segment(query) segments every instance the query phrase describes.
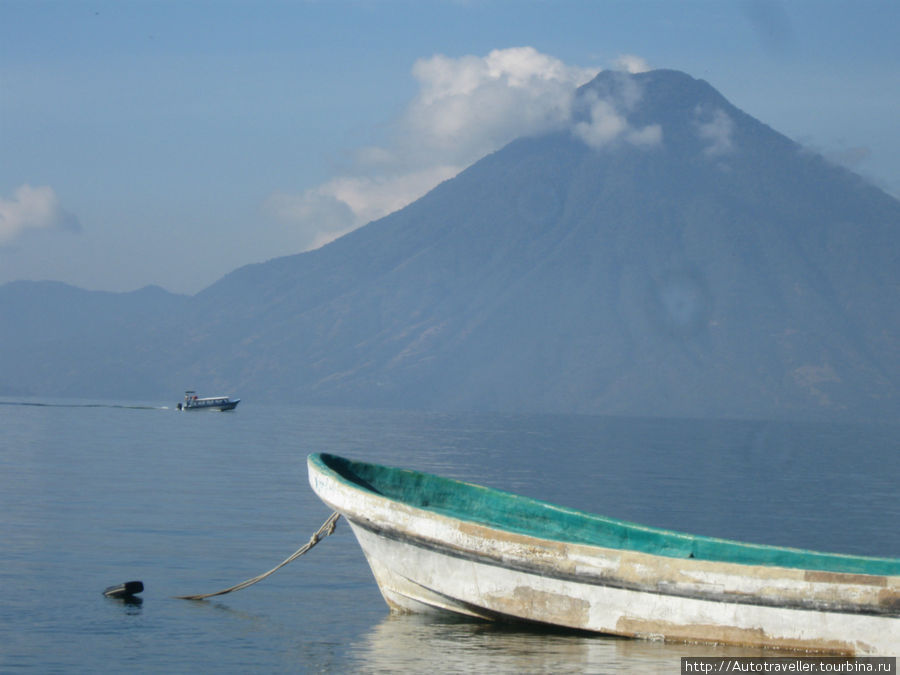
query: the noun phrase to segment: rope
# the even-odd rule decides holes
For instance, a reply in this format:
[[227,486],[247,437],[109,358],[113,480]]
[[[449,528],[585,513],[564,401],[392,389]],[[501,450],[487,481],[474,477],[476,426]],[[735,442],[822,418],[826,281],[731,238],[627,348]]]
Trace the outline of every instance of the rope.
[[215,592],[205,594],[174,596],[179,599],[194,600],[200,600],[241,590],[264,579],[286,565],[300,557],[316,545],[320,539],[329,536],[334,532],[337,521],[340,517],[339,512],[333,512],[317,531],[313,534],[307,543],[278,565],[270,570],[264,573],[228,588]]

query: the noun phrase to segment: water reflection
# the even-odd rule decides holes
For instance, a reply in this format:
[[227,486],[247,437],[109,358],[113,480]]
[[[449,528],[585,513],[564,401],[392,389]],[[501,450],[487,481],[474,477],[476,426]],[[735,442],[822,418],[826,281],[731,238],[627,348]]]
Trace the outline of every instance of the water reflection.
[[493,673],[499,672],[658,673],[679,672],[681,656],[760,656],[772,653],[763,650],[700,645],[682,645],[598,635],[522,624],[502,624],[474,621],[442,614],[426,615],[389,614],[365,635],[355,657],[362,666],[362,672],[446,672]]
[[127,616],[137,616],[142,614],[143,598],[136,596],[125,596],[127,597],[114,598],[110,597],[105,599],[106,602],[121,606],[123,614]]

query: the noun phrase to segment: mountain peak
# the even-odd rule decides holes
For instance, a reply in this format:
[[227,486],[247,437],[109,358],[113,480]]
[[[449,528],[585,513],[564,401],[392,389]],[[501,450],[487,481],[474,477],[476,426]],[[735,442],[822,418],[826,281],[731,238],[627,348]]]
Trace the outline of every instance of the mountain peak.
[[736,108],[708,83],[676,70],[655,70],[634,74],[617,71],[603,71],[578,90],[573,111],[574,134],[595,149],[608,149],[612,146],[651,149],[673,150],[680,153],[702,153],[708,155],[723,155],[734,149],[734,144],[739,136],[753,137],[761,133],[774,133]]
[[695,96],[702,91],[718,93],[711,85],[684,72],[672,69],[656,69],[635,73],[630,73],[618,70],[604,70],[598,73],[594,79],[582,86],[580,90],[588,90],[593,89],[608,92],[618,91],[632,83],[641,86],[680,92],[680,98]]

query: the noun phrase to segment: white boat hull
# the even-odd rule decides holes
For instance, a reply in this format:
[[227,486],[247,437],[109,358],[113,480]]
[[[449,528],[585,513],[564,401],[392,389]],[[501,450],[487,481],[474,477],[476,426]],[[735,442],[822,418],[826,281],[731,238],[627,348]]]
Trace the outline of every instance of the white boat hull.
[[622,636],[677,641],[756,646],[827,653],[885,655],[898,648],[897,619],[702,600],[568,581],[470,560],[464,560],[377,535],[350,523],[366,556],[384,598],[394,611],[418,612],[444,610],[486,619],[514,618]]
[[849,655],[894,655],[900,652],[900,577],[826,572],[677,558],[534,538],[452,518],[397,502],[334,479],[310,466],[310,483],[322,500],[347,518],[366,556],[384,598],[393,610],[411,612],[444,610],[487,619],[511,618],[629,637],[726,644]]
[[193,405],[183,406],[182,409],[186,411],[206,411],[221,412],[234,410],[239,402],[239,401],[231,401],[227,403],[206,405],[201,404],[199,405],[195,404]]

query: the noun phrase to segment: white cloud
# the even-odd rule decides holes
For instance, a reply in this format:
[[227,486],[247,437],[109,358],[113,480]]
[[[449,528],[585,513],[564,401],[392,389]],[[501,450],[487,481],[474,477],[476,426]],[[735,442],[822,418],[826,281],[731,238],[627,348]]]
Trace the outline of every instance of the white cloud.
[[455,60],[441,55],[418,61],[412,71],[421,89],[403,117],[404,137],[412,139],[419,153],[441,153],[445,162],[466,165],[518,137],[563,127],[569,120],[572,100],[577,87],[593,78],[599,70],[569,66],[530,47],[493,50],[485,57],[466,56]]
[[698,134],[707,144],[703,151],[707,156],[715,157],[730,153],[734,148],[733,139],[734,122],[728,114],[720,108],[716,108],[711,114],[698,108],[695,112],[697,123]]
[[395,124],[394,141],[387,147],[368,147],[359,151],[355,168],[347,174],[297,195],[273,194],[265,204],[266,211],[301,231],[310,248],[327,242],[352,229],[405,206],[473,162],[518,137],[563,128],[569,123],[573,98],[577,87],[593,78],[599,69],[570,66],[528,46],[493,51],[483,57],[471,55],[455,58],[439,55],[417,61],[411,70],[420,87],[417,94]]
[[277,220],[290,225],[298,231],[301,246],[305,250],[319,247],[358,226],[353,213],[349,206],[330,193],[327,184],[309,190],[299,195],[295,195],[282,192],[275,192],[268,197],[263,209]]
[[627,54],[623,54],[616,59],[615,64],[616,68],[624,71],[630,74],[636,74],[646,72],[650,70],[648,63],[642,58],[638,56]]
[[0,198],[0,245],[11,241],[28,229],[67,229],[78,230],[80,227],[76,218],[62,209],[54,190],[48,186],[31,187],[28,183],[16,188],[12,199]]
[[626,140],[633,145],[644,146],[658,146],[662,141],[662,127],[658,124],[652,124],[639,129],[631,129],[628,134]]
[[317,248],[371,221],[400,209],[422,196],[439,183],[457,174],[460,168],[449,166],[437,166],[394,175],[339,177],[297,195],[276,192],[266,200],[265,209],[277,219],[298,229],[301,242],[307,249]]
[[611,103],[605,100],[597,100],[591,105],[590,116],[590,121],[577,123],[574,130],[576,135],[589,145],[596,148],[601,147],[620,137],[629,127],[627,120],[616,109]]
[[635,107],[641,98],[640,87],[632,80],[623,80],[621,90],[613,99],[599,98],[595,93],[591,96],[589,120],[575,123],[573,130],[574,135],[595,149],[600,149],[616,141],[622,141],[638,146],[649,147],[659,145],[662,141],[662,129],[658,123],[639,128],[634,127],[627,121],[627,113]]

